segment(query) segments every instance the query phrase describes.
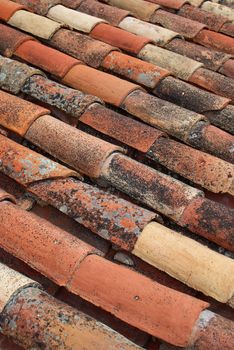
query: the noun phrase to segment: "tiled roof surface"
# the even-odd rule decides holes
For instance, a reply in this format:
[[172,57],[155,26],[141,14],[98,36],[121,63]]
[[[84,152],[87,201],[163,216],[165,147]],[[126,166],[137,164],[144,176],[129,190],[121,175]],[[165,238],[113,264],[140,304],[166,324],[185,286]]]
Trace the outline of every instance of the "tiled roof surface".
[[123,350],[165,350],[181,348],[199,350],[234,350],[234,232],[233,228],[234,192],[234,8],[215,1],[185,0],[0,0],[0,329],[0,349]]

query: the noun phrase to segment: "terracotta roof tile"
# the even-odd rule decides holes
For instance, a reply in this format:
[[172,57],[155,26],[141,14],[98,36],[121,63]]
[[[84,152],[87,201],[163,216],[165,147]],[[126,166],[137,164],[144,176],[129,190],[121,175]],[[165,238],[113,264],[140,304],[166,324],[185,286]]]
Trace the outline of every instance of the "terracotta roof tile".
[[8,21],[14,14],[16,12],[19,10],[26,9],[26,7],[22,5],[14,3],[13,1],[3,0],[1,0],[0,7],[0,19],[6,21]]
[[40,290],[40,286],[33,281],[1,264],[0,269],[1,278],[7,279],[8,283],[8,290],[6,285],[1,285],[1,298],[9,290],[9,299],[5,307],[1,316],[1,329],[3,333],[12,338],[19,344],[26,348],[32,348],[39,349],[40,346],[51,347],[56,346],[64,348],[79,347],[82,338],[82,346],[90,347],[94,342],[99,350],[103,350],[107,348],[113,350],[120,347],[125,350],[138,350],[142,349],[108,327],[81,312],[74,309],[57,300],[46,293]]
[[131,17],[127,17],[121,21],[119,25],[120,28],[135,34],[147,37],[148,38],[153,41],[156,45],[163,46],[164,46],[170,41],[174,38],[178,36],[178,33],[175,32],[155,25],[150,23],[144,22],[135,18]]
[[103,176],[114,186],[130,195],[132,197],[146,204],[155,210],[160,212],[176,221],[178,221],[183,212],[185,207],[196,197],[202,196],[202,192],[151,168],[145,166],[121,154],[115,154],[108,159],[103,169]]
[[225,53],[213,50],[212,48],[207,48],[197,44],[191,42],[185,41],[183,41],[179,39],[174,39],[165,46],[170,50],[179,54],[184,55],[202,63],[209,69],[217,71],[231,56]]
[[232,99],[230,100],[234,100],[234,88],[233,90],[234,84],[233,79],[227,77],[220,74],[219,73],[208,70],[206,69],[200,68],[197,70],[190,76],[189,81],[203,87],[204,88],[217,94]]
[[93,232],[117,245],[123,249],[132,251],[139,235],[146,224],[155,219],[160,220],[159,216],[149,211],[108,193],[87,184],[70,179],[49,182],[31,184],[29,191],[36,195],[41,199],[57,208],[63,212],[70,216]]
[[149,126],[122,115],[104,107],[97,105],[93,105],[88,108],[79,120],[84,123],[99,131],[116,139],[142,152],[147,152],[152,145],[157,139],[163,135],[163,133]]
[[[46,276],[59,285],[66,285],[76,269],[83,259],[89,254],[100,253],[96,249],[46,221],[33,214],[23,210],[13,204],[5,202],[0,202],[1,232],[1,247],[27,263],[32,267]],[[12,227],[9,223],[10,218],[14,218],[15,225]],[[11,244],[8,243],[10,238]]]
[[196,62],[196,61],[186,57],[156,46],[148,44],[138,53],[138,57],[142,59],[157,65],[163,68],[168,70],[177,77],[183,80],[188,80],[191,75],[199,68],[202,66],[202,63]]
[[28,66],[28,65],[17,62],[9,59],[3,58],[0,55],[0,87],[5,90],[11,92],[15,94],[19,93],[21,89],[29,78],[34,75],[43,75],[43,73],[39,70]]
[[226,17],[218,16],[210,12],[205,11],[200,8],[197,8],[188,4],[186,4],[179,10],[178,14],[181,16],[206,24],[209,29],[211,30],[218,31],[222,28],[224,24],[228,22],[228,20]]
[[10,173],[13,178],[21,183],[21,184],[26,185],[32,182],[37,181],[53,178],[61,178],[71,176],[76,176],[77,173],[59,164],[54,162],[43,156],[33,151],[25,149],[16,143],[0,135],[1,151],[0,150],[2,164],[1,166],[1,170],[8,174]]
[[224,24],[221,29],[220,31],[223,33],[228,35],[234,37],[234,23],[229,23],[231,22]]
[[[167,228],[158,223],[152,222],[145,227],[137,241],[133,251],[135,255],[157,267],[163,271],[169,272],[171,276],[175,277],[192,287],[201,291],[205,294],[211,295],[216,299],[222,302],[230,302],[234,294],[234,277],[230,279],[234,269],[234,261],[211,250],[209,250],[201,244],[193,240]],[[178,257],[173,265],[171,263],[171,257],[177,255]],[[157,239],[153,238],[157,235]],[[189,252],[187,247],[190,247]],[[189,264],[192,267],[188,268]],[[193,270],[192,276],[191,269]],[[206,261],[204,268],[204,263]]]
[[207,25],[188,19],[186,19],[175,14],[162,10],[158,9],[160,10],[156,11],[151,20],[152,23],[156,23],[161,25],[164,27],[174,31],[182,35],[186,38],[192,39]]
[[205,1],[202,5],[201,7],[203,10],[212,12],[218,15],[221,15],[228,18],[229,20],[234,21],[234,11],[233,9],[226,6],[222,5],[209,1]]
[[[100,139],[87,134],[48,115],[45,115],[38,119],[28,129],[25,138],[46,151],[55,157],[61,160],[73,168],[79,169],[80,172],[94,178],[100,177],[102,167],[106,160],[112,153],[121,151],[121,148],[106,142]],[[69,142],[66,141],[69,136]]]
[[234,194],[234,181],[233,177],[234,171],[234,166],[229,163],[217,158],[177,142],[166,138],[161,138],[156,141],[148,152],[148,155],[152,158],[171,169],[194,182],[199,182],[202,186],[207,188],[213,192],[228,192]]
[[19,10],[21,11],[17,11],[8,21],[8,24],[22,30],[39,37],[45,39],[50,39],[53,35],[61,26],[60,24],[50,20],[50,19],[43,17],[25,10]]
[[94,38],[98,39],[105,42],[109,44],[117,47],[126,51],[134,54],[138,54],[141,49],[147,44],[152,41],[148,38],[147,38],[127,32],[119,28],[113,27],[107,24],[98,24],[90,33],[90,35]]
[[[30,126],[35,120],[43,115],[50,113],[48,109],[35,105],[23,100],[19,100],[17,98],[2,91],[0,91],[1,115],[1,125],[13,131],[22,136],[25,134]],[[11,101],[11,103],[8,102]]]
[[132,91],[140,89],[138,85],[128,82],[111,75],[94,69],[83,65],[77,65],[72,68],[69,71],[62,80],[62,82],[74,88],[82,90],[83,92],[95,95],[104,100],[105,102],[110,103],[116,106],[120,106],[124,100]]
[[140,119],[155,127],[167,132],[171,135],[182,140],[186,141],[191,131],[196,124],[202,120],[207,121],[202,115],[184,109],[166,101],[165,101],[139,90],[132,93],[127,96],[123,103],[123,108],[130,113],[136,116]]
[[61,0],[60,3],[65,6],[70,8],[77,9],[78,7],[84,0]]
[[233,124],[234,116],[234,106],[230,105],[219,111],[210,111],[206,113],[207,116],[211,122],[213,124],[229,132],[230,133],[234,134],[234,122]]
[[95,26],[102,22],[105,22],[102,19],[84,14],[65,7],[61,5],[57,5],[49,9],[47,16],[52,19],[58,22],[63,23],[67,25],[72,28],[85,32],[89,33]]
[[[199,350],[233,348],[233,323],[209,311],[201,310],[210,306],[175,290],[208,300],[202,293],[208,295],[211,302],[210,310],[229,317],[228,306],[234,307],[233,284],[233,193],[233,117],[233,59],[232,55],[233,25],[230,19],[202,9],[202,0],[191,0],[192,6],[181,0],[132,0],[128,2],[120,0],[60,0],[4,0],[3,13],[17,6],[27,6],[28,12],[19,7],[10,17],[1,19],[9,25],[0,25],[0,61],[0,88],[20,97],[16,97],[0,91],[2,102],[0,108],[0,179],[2,190],[9,191],[10,196],[0,191],[1,234],[0,261],[40,283],[52,294],[59,288],[48,277],[78,295],[73,305],[80,311],[72,309],[34,288],[18,289],[0,316],[1,329],[24,347],[37,349],[41,346],[63,348],[96,346],[98,350],[117,349],[141,349],[124,338],[120,334],[147,348],[168,348],[162,341]],[[78,179],[79,174],[55,161],[60,161],[90,177],[83,182]],[[44,46],[32,37],[21,33],[20,28],[44,39]],[[89,315],[120,332],[116,333],[96,321],[81,313],[87,309]],[[164,225],[161,216],[143,207],[150,207],[164,215]],[[150,342],[151,335],[161,338],[160,342]],[[70,319],[65,328],[61,315]],[[27,19],[22,23],[17,23],[17,17]],[[123,155],[123,149],[116,145],[122,145],[129,155]],[[105,309],[103,316],[98,316],[100,308]],[[91,307],[82,297],[96,305]],[[45,24],[39,27],[33,19]],[[196,310],[192,320],[189,311]],[[32,63],[35,69],[21,62]],[[52,243],[53,256],[48,252]],[[17,26],[18,30],[11,29],[10,24]],[[13,317],[17,327],[11,327]],[[190,40],[180,38],[178,32]],[[178,313],[177,304],[183,305]],[[170,256],[178,256],[174,262]],[[49,78],[39,68],[48,73]],[[65,301],[72,304],[68,297]]]
[[192,85],[172,77],[168,77],[162,80],[156,87],[154,90],[157,96],[188,109],[195,111],[199,113],[203,113],[209,111],[222,110],[227,106],[230,101],[231,100],[198,88]]
[[[189,229],[193,231],[195,230],[201,234],[209,239],[210,236],[213,236],[212,240],[213,240],[219,244],[223,241],[225,246],[228,249],[233,246],[233,232],[230,231],[230,228],[233,227],[233,210],[230,210],[218,203],[209,200],[204,198],[198,198],[192,202],[187,207],[184,212],[180,221],[180,224],[185,225]],[[229,210],[229,216],[227,214]]]
[[197,148],[201,147],[201,150],[204,146],[208,153],[214,154],[219,157],[232,163],[234,162],[233,145],[233,136],[214,126],[210,125],[198,125],[196,130],[196,126],[190,136],[190,144]]
[[106,56],[102,64],[103,68],[107,69],[111,71],[120,76],[122,76],[141,85],[145,86],[149,88],[153,88],[164,78],[170,74],[167,70],[163,69],[152,64],[127,55],[121,53],[116,51],[114,51]]
[[34,39],[26,34],[22,33],[17,30],[15,30],[0,23],[0,28],[1,38],[5,38],[0,40],[0,53],[4,55],[4,56],[11,57],[17,48],[23,43],[29,40],[34,40]]
[[119,23],[126,17],[130,14],[130,12],[122,9],[106,5],[98,2],[94,0],[83,0],[80,5],[76,7],[79,11],[86,13],[93,16],[98,16],[96,17],[102,18],[114,26],[118,26]]
[[21,275],[13,270],[8,268],[7,266],[0,263],[0,274],[1,278],[0,293],[0,310],[1,314],[2,312],[7,305],[11,297],[18,289],[23,288],[38,286],[38,284],[33,281],[25,276]]
[[181,8],[187,1],[188,0],[147,0],[147,1],[161,5],[168,8],[174,9],[176,10]]
[[38,66],[44,70],[48,71],[53,74],[61,78],[63,78],[71,68],[80,63],[78,60],[46,46],[38,42],[32,40],[23,43],[15,50],[15,55],[27,61],[34,65]]
[[198,33],[194,39],[194,41],[207,47],[210,47],[230,54],[234,55],[234,38],[229,37],[229,36],[218,33],[205,29],[204,29],[199,33]]
[[61,3],[61,0],[13,0],[13,1],[18,3],[23,4],[29,9],[41,15],[46,15],[49,10],[49,8],[58,4]]
[[108,54],[112,51],[117,49],[110,45],[94,39],[88,36],[83,35],[66,29],[61,29],[54,34],[49,43],[49,44],[58,49],[84,62],[90,66],[97,68],[101,66],[103,61]]
[[94,96],[85,94],[80,91],[69,88],[56,82],[39,75],[35,75],[28,79],[22,88],[22,92],[29,94],[35,98],[51,106],[55,106],[59,109],[67,113],[73,117],[77,120],[85,111],[88,107],[95,103],[98,104],[102,104],[102,101],[98,98]]
[[[101,304],[103,308],[130,324],[134,324],[135,326],[176,345],[183,346],[187,344],[191,334],[191,331],[200,313],[207,305],[184,294],[164,288],[151,280],[123,267],[111,263],[98,257],[87,257],[80,266],[73,278],[70,285],[72,291],[81,295],[84,299],[88,300],[97,305]],[[113,306],[118,302],[118,307]],[[179,311],[176,305],[180,305]],[[152,308],[156,311],[152,313]],[[106,294],[107,289],[110,293]],[[144,289],[141,287],[144,283]],[[157,299],[154,298],[157,294]],[[92,284],[90,282],[91,278]]]
[[121,0],[106,0],[108,1],[104,1],[113,6],[129,11],[135,16],[145,21],[149,21],[154,13],[160,6],[155,4],[149,3],[148,1],[140,0],[127,0],[129,1]]

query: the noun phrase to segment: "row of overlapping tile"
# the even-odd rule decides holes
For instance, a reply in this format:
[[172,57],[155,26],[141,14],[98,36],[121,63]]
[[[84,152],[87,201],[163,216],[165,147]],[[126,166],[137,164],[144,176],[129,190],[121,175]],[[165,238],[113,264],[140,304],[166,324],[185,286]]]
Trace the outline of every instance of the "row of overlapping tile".
[[[146,261],[193,287],[223,302],[233,303],[233,281],[229,278],[233,270],[233,261],[157,223],[148,223],[154,220],[161,220],[156,214],[72,178],[78,174],[2,136],[1,141],[1,170],[39,198],[61,210],[101,236],[122,248],[131,251]],[[25,138],[72,168],[97,180],[103,180],[177,222],[231,250],[233,246],[233,234],[231,230],[232,210],[202,197],[202,192],[197,190],[122,154],[122,149],[67,125],[48,115],[48,110],[1,91],[1,125]],[[11,93],[23,92],[52,108],[71,114],[77,124],[79,120],[114,138],[143,152],[151,158],[158,160],[157,152],[161,149],[160,162],[169,168],[213,191],[233,193],[232,166],[227,162],[165,137],[163,133],[103,106],[98,98],[71,89],[49,80],[38,70],[6,58],[1,58],[1,87]],[[156,320],[147,319],[150,313],[146,301],[153,298],[142,294],[131,297],[132,289],[126,289],[127,280],[134,279],[136,275],[130,276],[129,270],[121,269],[102,258],[83,256],[76,276],[63,264],[62,270],[57,270],[46,261],[42,264],[40,256],[35,254],[26,238],[12,230],[7,230],[7,222],[13,213],[7,214],[4,206],[2,219],[4,232],[1,245],[6,250],[22,259],[48,277],[75,293],[116,315],[123,320],[143,330],[175,345],[185,345],[195,342],[197,346],[210,346],[209,326],[205,333],[205,339],[189,339],[192,333],[190,328],[183,343],[173,327],[172,339],[168,339],[165,329],[152,329],[152,324],[157,324]],[[68,85],[97,95],[113,105],[124,108],[127,96],[132,97],[127,104],[135,106],[131,113],[139,118],[140,103],[148,101],[148,110],[142,112],[140,119],[169,132],[164,123],[155,124],[150,121],[164,105],[171,112],[176,106],[169,104],[161,105],[162,101],[143,91],[138,86],[85,66],[78,60],[42,45],[27,36],[2,25],[2,36],[6,34],[0,45],[2,54],[22,58],[54,75]],[[180,170],[180,163],[185,160],[184,150],[204,159],[202,166],[208,171],[204,178],[199,170],[192,179],[186,171]],[[226,138],[217,154],[230,161],[231,152],[227,152],[233,143],[231,135],[213,127],[209,131],[212,137],[220,133]],[[233,347],[230,338],[222,339],[225,327],[231,331],[232,324],[222,325],[209,313],[202,316],[202,322],[213,320],[218,334],[221,338],[219,345]],[[57,22],[53,28],[52,41],[56,34],[81,35],[61,28]],[[61,248],[61,254],[68,253],[69,239],[67,235],[57,238],[54,243],[63,242],[68,245]],[[98,65],[89,64],[98,68],[106,54],[119,52],[105,45]],[[37,247],[48,238],[45,226],[45,236],[33,236],[34,229],[31,233]],[[171,124],[169,133],[184,141],[188,142],[182,129],[173,133]],[[44,37],[29,29],[27,21],[17,26],[37,36]],[[4,1],[3,8],[14,12],[16,8],[12,2]],[[105,293],[107,289],[117,291],[116,298],[106,299]],[[191,111],[180,109],[175,111],[189,118]],[[178,262],[172,267],[171,256],[179,254]],[[174,151],[170,156],[170,161],[162,161],[173,146]],[[131,313],[138,300],[144,300],[135,313]],[[139,279],[134,287],[147,284],[139,274]],[[191,157],[185,164],[191,169],[195,159]],[[17,222],[16,229],[19,233],[19,225],[25,231],[25,222]],[[205,179],[212,171],[214,176],[208,185]],[[98,290],[101,284],[104,290],[94,296],[91,290]],[[118,128],[125,126],[128,120],[128,130],[123,133]],[[79,255],[76,250],[74,265],[78,265]],[[160,80],[170,74],[161,70]],[[6,237],[10,234],[14,237],[9,245]],[[172,326],[167,321],[165,308],[165,328]],[[215,155],[220,145],[216,143],[213,148]],[[109,280],[101,277],[108,270]],[[58,259],[54,263],[62,261],[65,257],[58,255]],[[7,16],[0,17],[13,25]],[[230,102],[226,98],[222,110]],[[118,279],[119,273],[123,277],[121,284]],[[150,111],[158,103],[158,110]],[[97,78],[103,79],[102,84],[98,84]],[[190,277],[192,265],[195,274]],[[114,83],[115,90],[108,92]],[[93,282],[87,289],[90,277]],[[79,250],[84,245],[79,240]],[[210,332],[215,332],[213,322]],[[178,155],[177,164],[172,160]],[[34,11],[36,2],[31,1]],[[204,146],[205,150],[209,152],[211,148]],[[50,255],[44,250],[42,256]],[[222,180],[217,176],[222,171]],[[155,66],[155,72],[160,72],[159,68]],[[98,253],[91,250],[87,254]],[[82,57],[77,57],[83,61],[88,62]],[[177,320],[180,329],[183,325]],[[190,319],[193,328],[195,321]],[[168,301],[164,300],[163,309]],[[50,59],[55,58],[56,65]],[[192,307],[185,301],[186,307]],[[86,54],[87,50],[83,50],[82,55]],[[186,329],[189,324],[185,319]],[[86,37],[82,36],[83,44]]]

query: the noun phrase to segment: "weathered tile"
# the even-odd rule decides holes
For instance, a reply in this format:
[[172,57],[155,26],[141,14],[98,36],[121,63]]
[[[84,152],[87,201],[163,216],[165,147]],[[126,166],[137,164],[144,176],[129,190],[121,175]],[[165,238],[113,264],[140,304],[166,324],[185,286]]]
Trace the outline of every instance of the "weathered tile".
[[76,32],[64,29],[61,29],[54,34],[49,43],[51,45],[59,50],[64,52],[82,61],[88,65],[92,67],[97,68],[101,67],[102,63],[105,58],[110,52],[114,50],[119,50],[110,45],[94,39],[91,37],[77,33]]
[[175,32],[168,29],[157,26],[155,24],[147,23],[132,17],[127,17],[121,21],[119,25],[119,27],[134,34],[143,36],[148,38],[153,41],[156,45],[163,46],[164,46],[170,41],[174,38],[178,36],[178,33]]
[[50,39],[53,35],[61,26],[60,24],[49,19],[30,12],[28,11],[23,10],[19,10],[8,20],[8,24],[22,30],[26,32],[34,35],[43,39]]
[[88,33],[98,24],[105,21],[99,18],[91,16],[88,15],[65,7],[61,5],[57,5],[49,9],[47,16],[55,21],[66,24],[67,25],[72,28],[76,29],[80,31]]

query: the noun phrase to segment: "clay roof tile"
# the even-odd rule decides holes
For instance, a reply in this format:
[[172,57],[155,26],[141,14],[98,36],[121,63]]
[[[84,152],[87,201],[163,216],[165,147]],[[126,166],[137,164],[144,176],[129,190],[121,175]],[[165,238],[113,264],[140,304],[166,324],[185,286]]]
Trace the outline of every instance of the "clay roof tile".
[[16,4],[15,2],[7,0],[1,0],[0,5],[0,19],[6,21],[7,21],[18,11],[23,9],[27,9],[26,7],[20,4]]

